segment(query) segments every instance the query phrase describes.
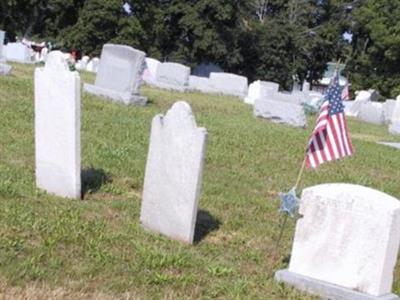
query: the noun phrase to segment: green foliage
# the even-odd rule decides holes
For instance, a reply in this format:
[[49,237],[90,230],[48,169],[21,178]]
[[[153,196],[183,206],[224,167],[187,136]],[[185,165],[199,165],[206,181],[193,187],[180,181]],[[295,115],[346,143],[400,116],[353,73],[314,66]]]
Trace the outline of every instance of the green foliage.
[[379,90],[382,95],[389,97],[396,97],[400,92],[400,53],[398,50],[400,47],[400,21],[397,17],[400,13],[400,3],[397,1],[383,0],[368,0],[354,12],[355,23],[352,29],[354,33],[353,50],[348,66],[350,77],[355,89],[368,88],[373,88]]

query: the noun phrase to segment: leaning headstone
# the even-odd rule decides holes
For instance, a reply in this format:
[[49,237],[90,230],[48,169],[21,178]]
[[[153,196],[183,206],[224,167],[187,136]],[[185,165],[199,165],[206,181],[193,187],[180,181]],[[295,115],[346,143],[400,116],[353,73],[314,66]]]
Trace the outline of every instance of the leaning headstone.
[[89,93],[100,96],[118,102],[126,104],[145,105],[147,101],[147,98],[140,95],[141,78],[143,70],[143,66],[145,57],[145,53],[128,46],[122,45],[106,44],[103,47],[96,79],[94,85],[88,84],[84,84],[84,90]]
[[235,96],[239,97],[243,99],[247,96],[248,88],[248,80],[246,77],[228,73],[221,72],[217,73],[213,71],[210,75],[210,81],[213,88],[219,93],[226,95]]
[[353,103],[347,112],[347,115],[350,116],[357,117],[359,114],[361,107],[365,104],[371,102],[371,93],[367,91],[359,91]]
[[279,91],[279,85],[278,83],[263,81],[257,80],[249,85],[248,91],[248,95],[245,97],[244,102],[250,104],[254,105],[254,103],[257,99],[261,99],[267,97],[269,93],[274,93]]
[[389,132],[392,134],[396,134],[396,135],[400,134],[400,97],[399,95],[396,99],[396,103],[395,108],[393,112],[389,126]]
[[44,68],[37,68],[35,71],[35,127],[36,183],[38,187],[48,192],[62,197],[75,198],[81,198],[80,117],[80,78],[78,72],[71,72],[61,52],[58,51],[50,53]]
[[268,119],[276,123],[287,124],[296,127],[303,127],[303,128],[307,126],[306,116],[303,108],[300,103],[300,101],[296,103],[288,101],[281,101],[270,98],[263,98],[261,99],[257,99],[254,104],[254,116]]
[[362,104],[360,107],[359,112],[357,117],[361,120],[365,122],[380,125],[384,124],[385,121],[383,107],[382,103],[376,102],[369,102]]
[[395,268],[400,238],[400,201],[382,192],[358,185],[346,184],[326,184],[308,188],[304,190],[301,198],[299,212],[302,217],[297,222],[294,241],[288,270],[283,270],[276,273],[275,278],[304,291],[330,299],[400,299],[391,292],[394,268]]
[[190,68],[181,64],[175,63],[166,62],[158,65],[156,76],[156,81],[151,83],[151,84],[156,86],[160,88],[182,92],[188,91],[189,84]]
[[156,81],[156,78],[157,70],[161,62],[155,59],[151,58],[146,58],[145,61],[145,67],[142,78],[145,82],[150,84]]
[[6,58],[8,61],[12,61],[20,63],[31,64],[33,64],[32,58],[32,54],[31,49],[30,49],[25,45],[21,43],[8,43],[6,47]]
[[148,156],[145,175],[143,195],[140,220],[143,226],[148,229],[165,235],[171,238],[189,243],[193,243],[199,198],[201,189],[203,168],[205,156],[207,132],[205,128],[198,128],[190,106],[185,102],[180,101],[174,104],[165,116],[159,114],[153,118]]

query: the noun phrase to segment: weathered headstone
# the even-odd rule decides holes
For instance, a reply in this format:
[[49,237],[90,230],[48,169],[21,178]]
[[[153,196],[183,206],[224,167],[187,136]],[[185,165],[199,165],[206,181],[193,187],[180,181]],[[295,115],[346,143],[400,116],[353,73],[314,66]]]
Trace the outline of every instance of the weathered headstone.
[[35,128],[36,182],[38,187],[48,192],[59,196],[71,198],[81,198],[81,174],[80,141],[80,78],[78,72],[71,72],[61,52],[56,51],[50,53],[44,68],[37,68],[35,71]]
[[392,134],[400,134],[400,97],[399,95],[396,99],[395,109],[394,109],[389,126],[389,132]]
[[246,97],[248,90],[248,78],[234,74],[219,72],[217,73],[213,71],[210,75],[210,80],[212,88],[216,90],[216,92],[226,95],[235,96],[239,97],[243,99]]
[[159,114],[153,118],[148,156],[147,160],[140,220],[144,227],[150,230],[161,233],[171,238],[189,243],[193,242],[199,196],[201,190],[203,167],[205,155],[207,131],[203,128],[198,128],[190,107],[186,102],[181,101],[174,104],[165,116]]
[[8,43],[6,46],[6,58],[8,61],[12,61],[20,63],[31,64],[33,64],[32,57],[32,51],[25,45],[21,43]]
[[156,78],[157,70],[161,62],[155,59],[151,58],[146,58],[145,61],[146,66],[142,77],[145,82],[150,84],[156,81]]
[[400,299],[391,293],[394,269],[396,262],[400,238],[400,201],[379,191],[357,185],[345,184],[324,184],[303,190],[299,212],[303,217],[297,221],[294,241],[288,270],[277,271],[275,278],[279,281],[283,281],[300,289],[330,299]]
[[278,83],[263,81],[257,80],[249,85],[247,97],[244,100],[244,102],[250,104],[254,105],[254,103],[257,99],[261,99],[267,97],[268,97],[269,94],[273,93],[277,93],[279,90],[279,85]]
[[257,99],[254,104],[254,116],[268,119],[276,123],[287,124],[296,127],[306,127],[307,123],[305,113],[303,108],[300,103],[295,103],[288,101],[278,101],[274,99],[268,98],[261,99]]
[[160,88],[182,92],[188,91],[189,84],[190,68],[181,64],[175,63],[166,62],[158,65],[156,76],[156,81],[151,83],[151,84],[156,86]]
[[106,44],[103,47],[96,79],[94,85],[86,84],[84,86],[85,91],[92,94],[104,97],[113,101],[120,102],[126,104],[145,105],[147,101],[147,98],[140,95],[141,79],[145,57],[145,53],[128,46],[122,45]]

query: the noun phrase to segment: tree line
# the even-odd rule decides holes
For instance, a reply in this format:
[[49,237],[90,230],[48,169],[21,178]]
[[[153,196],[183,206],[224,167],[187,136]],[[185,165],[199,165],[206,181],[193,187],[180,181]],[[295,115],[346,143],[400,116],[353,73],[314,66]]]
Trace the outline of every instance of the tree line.
[[[247,76],[250,80],[259,79],[279,82],[284,89],[290,89],[294,81],[314,81],[321,78],[327,62],[340,59],[347,64],[346,73],[352,84],[352,90],[371,88],[378,89],[385,97],[396,97],[400,92],[400,50],[400,32],[399,28],[400,2],[387,0],[188,0],[0,0],[0,29],[6,30],[9,38],[21,36],[50,41],[65,51],[77,49],[88,55],[99,55],[103,44],[110,42],[129,45],[144,51],[151,57],[164,61],[174,61],[193,67],[201,63],[215,63],[226,71]],[[344,34],[351,38],[345,39]]]

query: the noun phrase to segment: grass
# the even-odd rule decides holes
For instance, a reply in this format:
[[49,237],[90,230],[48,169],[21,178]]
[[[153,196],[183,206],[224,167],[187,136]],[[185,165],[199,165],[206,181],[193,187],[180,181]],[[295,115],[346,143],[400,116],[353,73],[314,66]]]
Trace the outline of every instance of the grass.
[[[274,245],[278,235],[279,213],[278,191],[287,191],[294,184],[302,159],[306,142],[314,123],[312,116],[309,120],[309,128],[305,130],[287,127],[252,117],[251,107],[233,98],[193,93],[181,94],[144,87],[141,92],[151,100],[146,107],[122,106],[82,93],[82,167],[92,175],[88,180],[84,201],[62,199],[36,190],[34,173],[33,96],[33,67],[14,64],[13,76],[0,78],[0,291],[5,298],[27,299],[59,298],[82,299],[197,299],[315,299],[273,281],[274,271],[287,267],[295,223],[291,221],[276,256]],[[139,223],[140,205],[151,120],[157,113],[165,113],[176,100],[185,100],[191,104],[199,126],[208,128],[209,136],[200,208],[214,223],[215,227],[194,246],[189,246],[143,230]],[[396,150],[374,143],[379,140],[396,141],[395,137],[388,135],[386,126],[373,126],[350,119],[349,125],[356,151],[355,157],[324,165],[316,172],[307,171],[301,187],[330,182],[344,182],[365,185],[400,198],[400,156]],[[394,284],[394,292],[400,293],[400,274],[397,266]],[[93,81],[93,75],[84,73],[81,81]]]

